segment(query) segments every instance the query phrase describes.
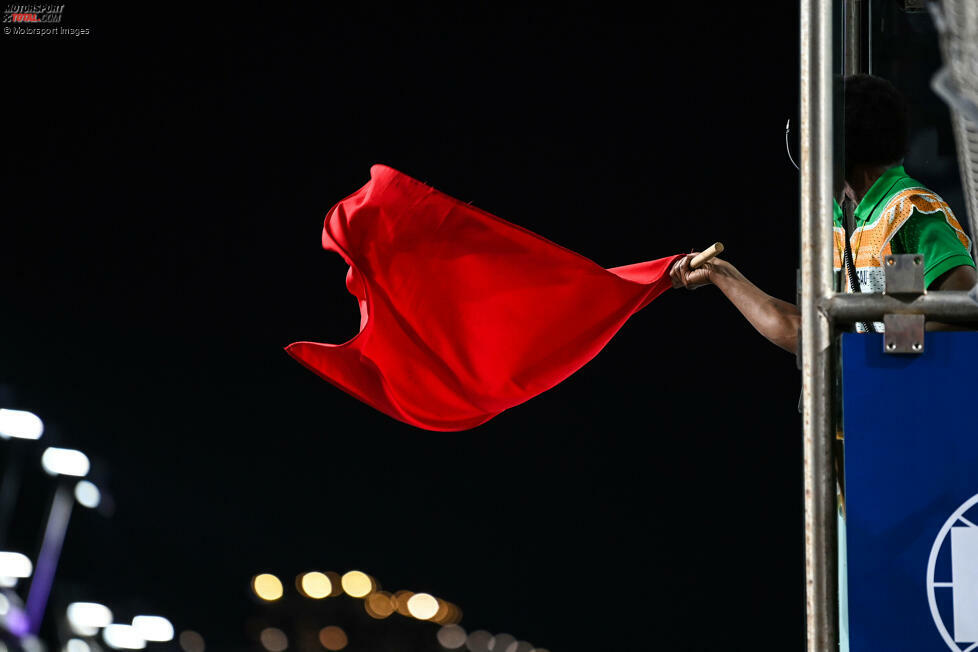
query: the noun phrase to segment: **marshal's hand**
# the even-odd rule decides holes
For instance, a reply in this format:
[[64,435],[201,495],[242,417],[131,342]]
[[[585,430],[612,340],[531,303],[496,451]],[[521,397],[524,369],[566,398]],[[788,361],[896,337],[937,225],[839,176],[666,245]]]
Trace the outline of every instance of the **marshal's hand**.
[[691,269],[690,262],[700,252],[693,252],[679,259],[674,263],[669,272],[673,288],[684,287],[691,290],[711,283],[710,274],[712,266],[712,260],[703,264],[697,269]]

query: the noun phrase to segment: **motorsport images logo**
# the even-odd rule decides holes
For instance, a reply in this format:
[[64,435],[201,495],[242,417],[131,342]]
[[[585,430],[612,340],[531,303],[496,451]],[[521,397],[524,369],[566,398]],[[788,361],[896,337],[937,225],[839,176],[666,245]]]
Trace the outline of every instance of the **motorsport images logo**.
[[87,27],[69,27],[61,26],[65,4],[26,4],[12,3],[6,5],[3,15],[3,34],[19,38],[56,37],[63,36],[72,37],[85,36],[91,34],[91,29]]
[[3,23],[22,23],[35,24],[39,23],[54,24],[60,24],[62,19],[64,5],[48,4],[8,4],[3,15]]

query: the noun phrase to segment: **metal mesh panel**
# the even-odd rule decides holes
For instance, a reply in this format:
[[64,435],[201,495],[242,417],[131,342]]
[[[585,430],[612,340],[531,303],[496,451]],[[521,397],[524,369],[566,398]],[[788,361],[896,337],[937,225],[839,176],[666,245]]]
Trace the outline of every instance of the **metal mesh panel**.
[[973,239],[978,235],[978,133],[978,2],[974,0],[942,0],[930,2],[929,6],[941,38],[941,47],[945,65],[934,78],[932,84],[934,89],[949,105],[951,109],[965,200]]

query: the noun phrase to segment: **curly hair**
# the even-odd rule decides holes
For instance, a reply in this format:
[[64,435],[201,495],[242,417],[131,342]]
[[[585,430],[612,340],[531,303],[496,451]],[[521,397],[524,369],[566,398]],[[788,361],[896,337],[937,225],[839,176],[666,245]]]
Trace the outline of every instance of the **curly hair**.
[[862,74],[847,76],[844,81],[844,120],[846,171],[857,165],[870,166],[894,163],[901,160],[907,154],[909,135],[909,119],[906,99],[894,85],[883,78]]

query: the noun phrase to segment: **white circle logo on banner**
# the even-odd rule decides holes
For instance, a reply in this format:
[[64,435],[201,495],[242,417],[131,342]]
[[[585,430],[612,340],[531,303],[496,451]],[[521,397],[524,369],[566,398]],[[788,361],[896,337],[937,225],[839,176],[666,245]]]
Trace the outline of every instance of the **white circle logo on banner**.
[[[978,650],[978,621],[971,618],[953,618],[955,636],[951,636],[938,607],[936,596],[936,590],[950,590],[952,594],[953,610],[955,614],[967,613],[978,607],[978,525],[964,515],[978,503],[977,494],[962,504],[947,520],[938,533],[931,550],[927,567],[926,584],[931,615],[940,634],[951,650],[958,652]],[[938,559],[948,546],[950,550],[953,578],[940,581],[935,580],[935,571]],[[963,649],[958,643],[972,643]],[[950,534],[951,545],[945,546]]]

